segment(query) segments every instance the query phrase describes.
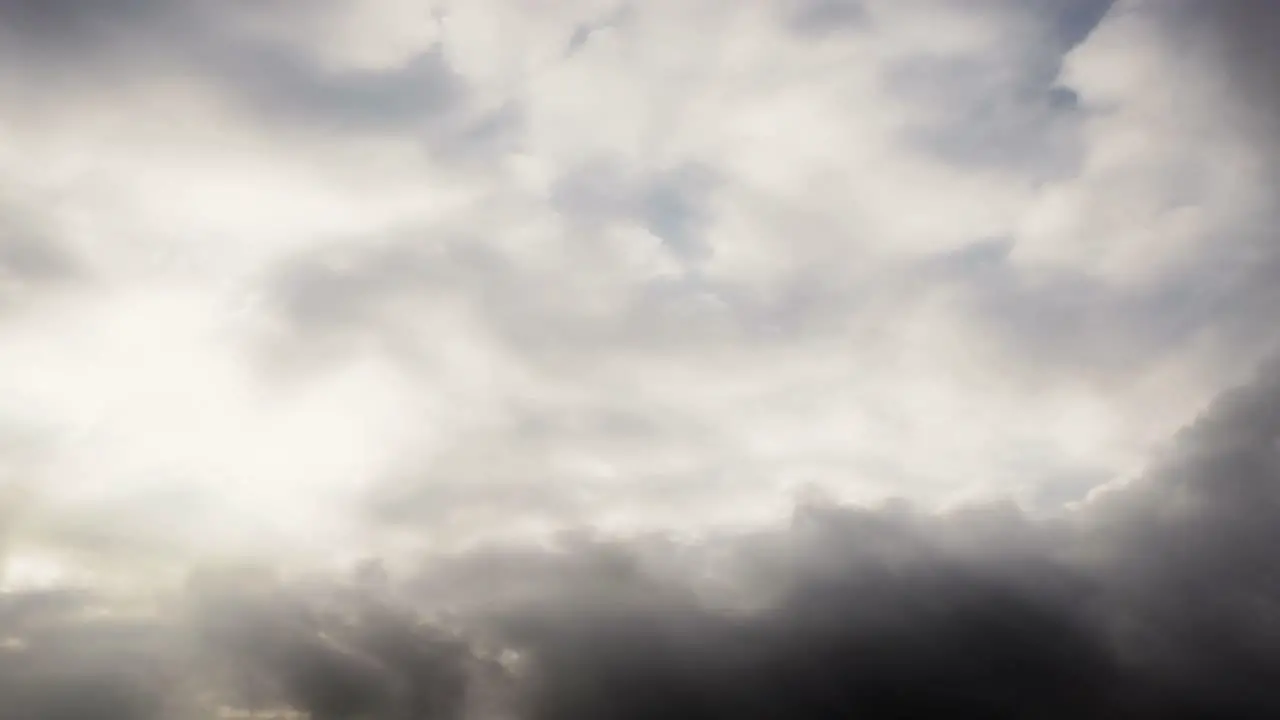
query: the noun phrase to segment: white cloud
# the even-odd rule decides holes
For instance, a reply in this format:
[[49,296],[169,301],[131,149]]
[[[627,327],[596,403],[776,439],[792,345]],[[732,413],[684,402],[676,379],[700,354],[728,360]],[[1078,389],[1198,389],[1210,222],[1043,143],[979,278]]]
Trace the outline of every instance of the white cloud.
[[1049,186],[1026,210],[1014,258],[1030,264],[1048,264],[1076,269],[1122,284],[1157,282],[1186,264],[1197,262],[1206,247],[1223,244],[1222,238],[1242,237],[1267,211],[1266,161],[1256,151],[1255,138],[1241,132],[1240,106],[1230,104],[1221,80],[1202,49],[1173,46],[1161,32],[1159,5],[1129,3],[1066,60],[1063,81],[1078,92],[1082,103],[1094,113],[1085,126],[1085,153],[1079,174]]
[[[559,522],[695,526],[769,512],[810,482],[867,502],[900,495],[934,505],[1002,493],[1054,506],[1139,465],[1153,444],[1258,355],[1252,346],[1231,366],[1203,339],[1212,320],[1182,308],[1189,329],[1132,333],[1166,320],[1161,301],[1210,250],[1256,229],[1265,197],[1249,188],[1261,166],[1214,108],[1230,98],[1215,76],[1181,74],[1178,86],[1158,80],[1188,67],[1151,18],[1118,10],[1074,50],[1050,13],[1000,1],[963,13],[950,2],[870,2],[829,32],[813,33],[795,3],[661,2],[455,3],[437,10],[393,1],[296,7],[169,28],[188,43],[139,38],[146,62],[119,53],[124,83],[110,90],[71,82],[44,87],[7,72],[3,104],[34,100],[7,122],[0,183],[49,226],[87,275],[70,294],[37,292],[0,323],[0,385],[6,422],[51,434],[38,478],[48,496],[132,518],[163,542],[316,547],[360,531],[389,496],[418,535],[441,538]],[[981,251],[1007,239],[1010,254],[981,261]],[[109,54],[118,38],[107,33],[94,46]],[[1058,497],[1060,478],[1087,478]]]

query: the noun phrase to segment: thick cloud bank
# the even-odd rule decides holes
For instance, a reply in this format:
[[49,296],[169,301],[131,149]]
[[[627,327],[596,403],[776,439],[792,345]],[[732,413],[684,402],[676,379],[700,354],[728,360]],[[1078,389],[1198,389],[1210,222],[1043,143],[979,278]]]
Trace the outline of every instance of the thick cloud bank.
[[1280,455],[1280,373],[1273,371],[1222,398],[1181,435],[1150,473],[1053,521],[1034,521],[1007,507],[974,508],[939,516],[918,515],[903,505],[863,511],[819,504],[799,508],[789,528],[683,542],[663,537],[619,542],[566,537],[557,548],[493,549],[428,560],[419,574],[394,583],[377,564],[366,564],[345,582],[280,578],[246,569],[209,571],[193,576],[179,596],[134,609],[68,590],[8,594],[4,605],[3,718],[127,719],[211,716],[216,707],[296,708],[318,718],[516,717],[525,719],[951,717],[1004,718],[1265,718],[1280,712]]

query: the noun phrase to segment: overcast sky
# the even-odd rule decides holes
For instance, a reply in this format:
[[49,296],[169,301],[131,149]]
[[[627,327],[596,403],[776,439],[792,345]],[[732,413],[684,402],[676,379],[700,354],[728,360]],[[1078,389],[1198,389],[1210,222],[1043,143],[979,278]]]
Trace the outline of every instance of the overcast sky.
[[[316,720],[565,720],[915,718],[1182,720],[1280,717],[1280,325],[1280,194],[1279,2],[1252,0],[0,0],[0,720],[206,720],[215,704],[303,708]],[[416,622],[422,609],[449,610],[452,631]]]
[[1155,450],[1221,390],[1244,380],[1277,336],[1265,313],[1277,293],[1266,231],[1276,219],[1256,109],[1228,72],[1233,59],[1180,3],[1034,0],[682,0],[174,2],[170,0],[2,0],[0,19],[0,455],[27,567],[48,567],[35,555],[128,548],[159,559],[228,552],[325,553],[551,531],[564,527],[701,529],[774,519],[810,493],[866,504],[900,497],[929,508],[1007,497],[1033,512],[1052,512],[1142,470]]

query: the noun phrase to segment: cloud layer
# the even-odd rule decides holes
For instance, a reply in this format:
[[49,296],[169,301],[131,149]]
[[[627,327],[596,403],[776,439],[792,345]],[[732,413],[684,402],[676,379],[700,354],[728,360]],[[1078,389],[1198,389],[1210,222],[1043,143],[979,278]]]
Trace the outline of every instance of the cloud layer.
[[[218,706],[298,708],[317,718],[929,717],[1274,717],[1277,653],[1277,371],[1258,367],[1275,352],[1277,93],[1271,38],[1280,18],[1265,2],[837,0],[555,1],[202,3],[141,0],[0,0],[0,461],[5,592],[0,607],[0,718],[206,718]],[[332,568],[382,556],[351,579]]]
[[928,516],[901,505],[872,510],[818,504],[800,507],[789,526],[682,541],[665,536],[628,540],[565,537],[554,547],[510,546],[428,559],[418,573],[394,583],[378,564],[367,564],[348,580],[283,578],[261,569],[209,569],[194,577],[176,598],[134,608],[70,591],[10,593],[4,606],[5,717],[116,718],[206,717],[219,702],[238,707],[293,707],[319,718],[419,718],[452,717],[586,718],[927,717],[941,712],[964,717],[1262,718],[1280,709],[1276,688],[1280,588],[1272,559],[1280,548],[1276,439],[1280,432],[1280,380],[1274,370],[1218,400],[1145,475],[1055,522],[1037,521],[1004,504]]

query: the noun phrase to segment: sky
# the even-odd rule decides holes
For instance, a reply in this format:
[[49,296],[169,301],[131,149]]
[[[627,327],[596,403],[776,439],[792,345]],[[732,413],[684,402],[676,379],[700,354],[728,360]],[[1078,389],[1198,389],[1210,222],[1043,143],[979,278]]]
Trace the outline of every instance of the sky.
[[[1078,700],[1095,717],[1174,717],[1167,696],[1211,717],[1273,717],[1280,701],[1224,686],[1224,668],[1256,678],[1276,657],[1237,644],[1275,632],[1280,593],[1263,559],[1276,545],[1276,328],[1269,312],[1280,300],[1276,223],[1280,89],[1270,74],[1280,13],[1261,0],[0,0],[0,536],[8,601],[77,589],[155,588],[203,564],[254,562],[287,574],[295,595],[332,598],[295,578],[377,558],[395,571],[398,602],[446,605],[540,661],[540,693],[513,701],[519,718],[762,717],[803,706],[808,716],[924,717],[940,708],[971,707],[979,717],[1030,717]],[[1020,659],[998,693],[976,674],[954,682],[972,690],[903,710],[882,703],[957,672],[975,637]],[[858,631],[823,646],[842,673],[813,675],[797,654],[830,634],[794,619],[827,615]],[[278,678],[271,686],[322,720],[355,717],[365,699],[336,710]],[[903,675],[848,670],[849,646],[899,657]],[[88,718],[35,697],[0,717]],[[282,638],[274,650],[227,648],[288,668],[304,652]],[[199,647],[185,614],[151,650]],[[370,678],[398,663],[352,639]],[[648,622],[702,642],[651,648]],[[241,603],[197,588],[198,617]],[[671,675],[682,662],[718,669],[714,680]],[[836,701],[830,683],[851,673],[866,682]],[[1087,603],[1059,587],[1059,573],[1086,586]],[[612,596],[616,572],[649,583]],[[126,703],[110,720],[157,717]],[[722,625],[751,606],[749,631]],[[19,612],[0,619],[26,645]],[[924,613],[899,628],[894,604]],[[747,642],[750,668],[724,665]],[[734,693],[743,678],[759,680],[758,695]],[[1026,632],[1000,624],[1002,601]],[[564,608],[611,608],[608,620]]]

